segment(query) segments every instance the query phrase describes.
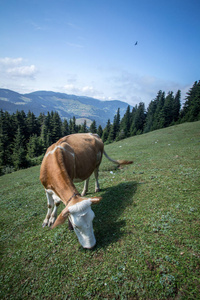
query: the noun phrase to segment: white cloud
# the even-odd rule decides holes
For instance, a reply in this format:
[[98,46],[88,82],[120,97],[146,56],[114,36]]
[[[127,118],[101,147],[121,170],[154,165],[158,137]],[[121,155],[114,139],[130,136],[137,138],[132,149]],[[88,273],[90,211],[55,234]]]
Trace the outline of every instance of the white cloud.
[[82,91],[88,93],[94,93],[94,88],[91,86],[86,86],[82,88]]
[[73,94],[81,96],[85,96],[95,98],[104,100],[107,99],[104,94],[104,93],[97,90],[92,86],[80,86],[80,84],[76,83],[76,85],[70,83],[63,86],[65,87],[61,88],[65,93]]
[[35,65],[32,65],[28,66],[23,66],[11,68],[7,69],[7,73],[12,76],[19,77],[17,76],[22,77],[29,77],[34,78],[35,74],[37,73],[37,69],[36,69]]
[[67,84],[62,88],[60,88],[64,90],[64,92],[72,94],[77,94],[77,96],[80,92],[80,89],[78,88],[73,84]]
[[24,65],[24,59],[20,57],[18,58],[14,58],[7,57],[3,58],[0,58],[0,66],[2,74],[7,74],[7,77],[13,77],[18,78],[16,77],[23,78],[21,77],[26,78],[33,79],[38,71],[35,65]]
[[0,65],[5,66],[13,66],[13,65],[15,66],[21,64],[23,62],[23,58],[19,57],[20,58],[12,58],[6,57],[4,58],[0,58]]
[[81,94],[82,96],[84,92],[84,95],[88,95],[89,93],[91,95],[95,93],[94,88],[91,86],[78,87],[77,85],[71,84],[66,84],[64,87],[64,88],[66,91],[67,92],[76,93],[80,95]]
[[118,99],[129,103],[134,106],[140,102],[145,102],[146,109],[151,100],[155,99],[159,90],[161,90],[167,93],[170,91],[174,91],[174,94],[180,89],[182,93],[182,100],[185,96],[185,93],[188,89],[188,84],[187,86],[179,84],[179,83],[168,80],[160,79],[150,75],[144,75],[134,74],[123,70],[119,70],[109,77],[108,81],[110,84],[111,88],[114,92],[115,99]]

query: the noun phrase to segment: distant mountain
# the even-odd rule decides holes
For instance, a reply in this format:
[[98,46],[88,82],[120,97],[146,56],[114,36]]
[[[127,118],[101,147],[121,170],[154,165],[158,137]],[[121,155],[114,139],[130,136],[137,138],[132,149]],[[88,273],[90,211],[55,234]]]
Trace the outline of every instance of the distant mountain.
[[66,118],[68,120],[74,116],[76,117],[77,123],[82,123],[86,119],[88,127],[94,119],[98,125],[102,125],[104,128],[109,118],[113,122],[114,115],[116,114],[118,108],[120,108],[120,112],[121,118],[126,111],[128,104],[124,102],[116,100],[108,101],[102,101],[94,98],[82,96],[70,95],[64,93],[60,93],[48,91],[37,91],[32,93],[26,94],[20,94],[16,92],[6,89],[0,89],[0,108],[11,113],[15,113],[18,109],[19,111],[23,110],[26,114],[29,110],[37,116],[41,113],[45,113],[53,111],[57,111],[62,119]]

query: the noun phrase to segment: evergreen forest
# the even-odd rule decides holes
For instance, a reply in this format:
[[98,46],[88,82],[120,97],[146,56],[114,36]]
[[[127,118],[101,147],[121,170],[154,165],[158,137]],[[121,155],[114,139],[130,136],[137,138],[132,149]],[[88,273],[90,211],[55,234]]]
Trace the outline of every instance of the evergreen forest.
[[122,119],[120,115],[120,109],[118,109],[113,121],[108,120],[104,130],[99,124],[98,128],[95,119],[88,128],[86,122],[82,125],[77,125],[75,116],[69,120],[62,120],[57,112],[48,112],[47,115],[41,113],[37,118],[30,110],[26,115],[24,111],[18,111],[12,115],[5,111],[0,110],[0,175],[5,174],[13,171],[39,164],[41,163],[44,153],[48,147],[62,137],[74,133],[87,133],[85,132],[97,133],[102,139],[105,144],[120,140],[128,137],[145,133],[177,124],[185,122],[191,122],[200,120],[200,80],[194,83],[192,87],[187,93],[183,106],[181,108],[181,92],[179,89],[176,94],[172,92],[168,92],[168,94],[160,90],[155,98],[149,104],[146,110],[143,101],[131,109],[129,105]]

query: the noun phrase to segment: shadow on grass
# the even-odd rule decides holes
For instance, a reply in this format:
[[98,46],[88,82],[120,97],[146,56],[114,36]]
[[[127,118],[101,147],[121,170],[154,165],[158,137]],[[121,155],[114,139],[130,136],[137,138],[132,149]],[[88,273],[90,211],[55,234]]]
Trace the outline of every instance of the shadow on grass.
[[94,220],[94,225],[95,235],[97,242],[95,249],[107,247],[110,244],[119,240],[123,235],[123,231],[121,230],[126,224],[126,220],[119,220],[120,215],[121,215],[126,207],[133,204],[133,196],[137,189],[137,182],[125,182],[119,184],[116,186],[111,187],[101,190],[101,195],[103,198],[99,204],[93,207],[96,217]]

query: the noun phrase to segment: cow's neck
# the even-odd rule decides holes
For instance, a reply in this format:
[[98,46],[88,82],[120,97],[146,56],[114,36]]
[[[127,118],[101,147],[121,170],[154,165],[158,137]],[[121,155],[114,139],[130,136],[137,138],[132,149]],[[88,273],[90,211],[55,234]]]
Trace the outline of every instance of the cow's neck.
[[64,176],[59,176],[59,178],[57,177],[53,177],[52,184],[52,189],[61,199],[64,204],[67,205],[72,202],[72,199],[76,198],[79,194],[76,188],[71,179],[67,176],[63,177]]
[[80,198],[80,194],[78,192],[74,192],[74,193],[67,201],[66,205],[68,205],[75,197],[76,199],[78,195]]
[[59,190],[60,197],[65,205],[71,204],[72,200],[73,200],[77,197],[78,197],[79,194],[77,190],[74,185],[66,187],[63,189]]

